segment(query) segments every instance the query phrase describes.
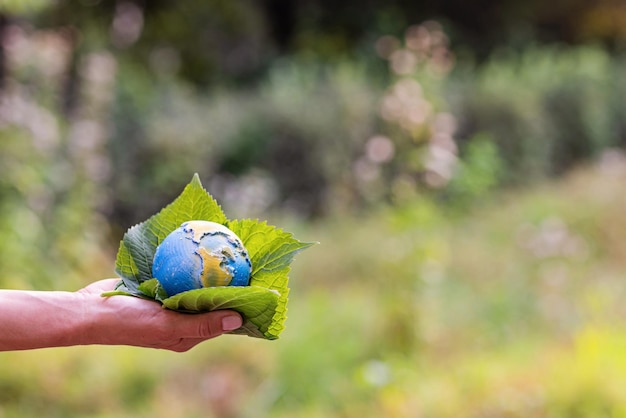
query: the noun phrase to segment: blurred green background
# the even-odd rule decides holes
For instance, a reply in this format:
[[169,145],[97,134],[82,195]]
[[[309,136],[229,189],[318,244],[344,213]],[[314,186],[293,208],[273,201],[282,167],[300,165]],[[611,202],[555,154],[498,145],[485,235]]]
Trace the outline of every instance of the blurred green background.
[[533,0],[408,2],[404,1],[283,1],[0,0],[0,287],[71,291],[113,274],[114,257],[123,232],[173,200],[196,171],[230,218],[261,218],[295,233],[298,239],[322,243],[298,256],[292,268],[288,328],[275,343],[228,335],[181,354],[123,347],[81,347],[0,354],[0,418],[61,417],[626,417],[626,243],[626,157],[626,3],[619,0]]

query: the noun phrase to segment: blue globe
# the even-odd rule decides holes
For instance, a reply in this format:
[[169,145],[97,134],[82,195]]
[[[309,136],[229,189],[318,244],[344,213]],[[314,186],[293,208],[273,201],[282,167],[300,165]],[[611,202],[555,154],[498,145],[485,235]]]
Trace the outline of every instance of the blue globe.
[[170,296],[186,291],[204,287],[225,286],[249,286],[252,266],[248,253],[239,237],[228,228],[218,223],[207,221],[189,221],[184,223],[165,238],[157,248],[153,261],[152,271],[153,277],[157,279],[165,291]]

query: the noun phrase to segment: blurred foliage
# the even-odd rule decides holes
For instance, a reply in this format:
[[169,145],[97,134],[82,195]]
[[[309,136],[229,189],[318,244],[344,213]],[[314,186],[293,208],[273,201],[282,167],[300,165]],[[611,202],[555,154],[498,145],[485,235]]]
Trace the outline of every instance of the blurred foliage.
[[0,11],[4,13],[20,15],[25,14],[31,14],[36,12],[40,12],[50,6],[52,2],[49,0],[0,0]]
[[500,193],[496,202],[483,206],[468,217],[449,219],[431,201],[417,201],[399,208],[381,208],[365,216],[332,218],[311,224],[282,219],[283,224],[301,236],[315,236],[323,243],[314,251],[302,254],[294,265],[289,318],[283,336],[275,344],[234,336],[221,337],[183,355],[131,348],[87,347],[2,354],[0,412],[7,417],[67,416],[93,417],[134,416],[290,417],[390,416],[485,417],[536,416],[540,417],[619,416],[626,407],[622,386],[626,383],[626,370],[622,360],[626,349],[623,272],[626,249],[623,242],[625,197],[620,191],[626,176],[624,156],[607,155],[597,166],[578,170],[562,180],[514,194]]
[[481,133],[469,140],[465,150],[464,158],[460,162],[447,190],[449,206],[464,209],[476,203],[488,195],[498,187],[502,185],[502,175],[506,170],[494,140],[486,133]]
[[321,245],[299,257],[294,265],[288,327],[276,344],[226,336],[183,355],[127,348],[91,347],[2,354],[0,377],[0,417],[134,417],[138,416],[291,417],[353,416],[522,417],[623,416],[626,409],[624,351],[624,210],[626,120],[622,12],[612,1],[461,3],[344,2],[312,1],[105,2],[98,1],[0,2],[0,286],[13,288],[74,289],[112,273],[116,245],[126,228],[149,217],[177,194],[195,171],[231,217],[260,217]]
[[460,136],[468,138],[477,133],[488,133],[496,143],[506,164],[508,181],[517,183],[562,173],[575,163],[597,154],[608,147],[622,146],[626,135],[623,126],[623,107],[621,101],[623,85],[618,76],[623,68],[622,59],[615,59],[600,47],[588,46],[574,49],[566,49],[555,47],[531,47],[520,53],[503,51],[479,69],[478,74],[468,68],[465,81],[467,88],[461,87],[456,93],[456,113],[461,121]]
[[[102,205],[95,207],[111,219],[117,231],[154,213],[195,170],[212,181],[211,189],[233,215],[255,215],[265,210],[287,210],[308,218],[367,208],[380,202],[400,202],[425,193],[464,205],[481,198],[472,181],[452,180],[456,172],[469,173],[464,158],[481,159],[476,150],[484,150],[496,170],[481,172],[489,188],[526,182],[565,172],[569,167],[609,147],[622,145],[625,132],[621,102],[624,87],[619,76],[623,68],[623,59],[600,46],[561,47],[551,46],[502,47],[478,65],[465,54],[458,60],[446,28],[432,20],[371,39],[368,52],[328,59],[300,52],[269,60],[255,71],[255,76],[243,82],[235,69],[213,69],[188,63],[187,50],[178,44],[203,20],[209,23],[198,36],[220,44],[223,51],[210,44],[205,53],[239,53],[239,43],[244,50],[262,51],[245,40],[230,43],[221,31],[234,31],[245,38],[263,32],[259,9],[214,1],[211,18],[204,19],[209,6],[194,2],[184,7],[163,2],[144,6],[128,2],[99,7],[97,3],[76,7],[66,1],[46,9],[35,22],[53,26],[41,31],[13,17],[2,22],[5,81],[21,83],[19,91],[32,93],[58,125],[72,133],[76,141],[95,141],[93,157],[86,167],[104,185]],[[472,147],[475,137],[495,144],[496,154],[490,146]],[[229,60],[223,56],[204,58],[197,54],[197,59],[221,64]],[[187,75],[196,70],[210,77],[203,81]],[[244,60],[241,65],[249,70],[255,66]]]

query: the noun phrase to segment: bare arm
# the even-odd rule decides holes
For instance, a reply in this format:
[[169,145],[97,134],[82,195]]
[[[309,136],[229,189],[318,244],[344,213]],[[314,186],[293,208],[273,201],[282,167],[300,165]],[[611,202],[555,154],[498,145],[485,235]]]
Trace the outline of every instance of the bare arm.
[[106,279],[92,284],[77,292],[63,292],[0,290],[0,351],[17,350],[90,344],[121,345],[166,349],[179,352],[186,351],[201,342],[237,328],[241,326],[241,316],[233,311],[219,311],[194,315],[182,314],[164,309],[157,303],[132,297],[120,296],[105,298],[100,296],[103,291],[112,290],[118,280]]

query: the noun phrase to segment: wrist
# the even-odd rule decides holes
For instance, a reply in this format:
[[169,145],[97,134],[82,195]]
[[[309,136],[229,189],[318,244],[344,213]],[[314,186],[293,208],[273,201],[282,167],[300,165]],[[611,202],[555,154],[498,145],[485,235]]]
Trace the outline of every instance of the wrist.
[[116,310],[113,306],[111,298],[103,297],[100,294],[76,292],[77,303],[80,307],[80,319],[76,333],[80,340],[77,343],[81,345],[106,345],[121,344],[114,337],[120,337],[116,324],[118,317]]

